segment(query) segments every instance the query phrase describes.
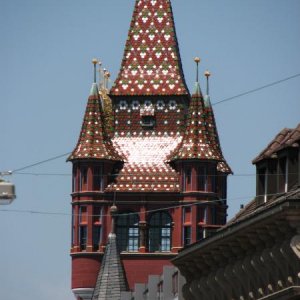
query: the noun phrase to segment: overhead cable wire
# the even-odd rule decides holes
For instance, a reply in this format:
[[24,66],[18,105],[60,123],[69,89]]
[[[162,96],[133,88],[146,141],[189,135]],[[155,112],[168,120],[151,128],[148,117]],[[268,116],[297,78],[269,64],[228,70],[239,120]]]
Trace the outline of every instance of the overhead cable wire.
[[[202,206],[200,205],[216,203],[220,202],[241,200],[248,199],[254,199],[255,197],[274,196],[282,196],[285,194],[281,193],[273,193],[271,194],[264,194],[253,196],[247,196],[232,198],[222,199],[208,200],[184,203],[182,204],[155,209],[150,210],[146,210],[145,213],[150,213],[169,210],[171,209],[175,209],[185,207],[191,207],[195,205]],[[0,212],[22,213],[33,214],[48,215],[67,216],[71,216],[73,215],[70,213],[57,212],[41,211],[29,210],[9,209],[0,209]],[[124,213],[116,214],[116,216],[123,216],[139,214],[141,212],[127,212],[129,213]],[[104,215],[106,214],[101,214],[103,215],[88,215],[88,217],[99,217],[110,216],[110,214]],[[72,214],[76,217],[80,215],[78,214]],[[115,203],[118,204],[118,201]]]
[[264,89],[277,85],[281,83],[295,78],[300,76],[300,73],[293,75],[277,81],[270,83],[254,89],[241,93],[237,95],[226,98],[220,101],[216,102],[212,104],[213,106],[226,102],[231,101],[235,99],[252,93],[257,92]]
[[67,152],[69,153],[66,153],[49,158],[32,164],[16,169],[10,172],[14,173],[20,171],[36,166],[52,161],[66,156],[70,154],[71,154],[71,152]]
[[[44,173],[24,172],[12,172],[16,175],[20,175],[41,176],[67,176],[69,177],[73,175],[69,173]],[[229,174],[231,178],[234,177],[250,177],[262,175],[266,175],[265,173],[242,173],[238,174],[234,173],[235,174]],[[111,176],[113,177],[122,175],[125,176],[142,176],[151,177],[152,175],[142,173],[132,174],[128,173],[124,174],[117,173],[119,174],[114,174],[102,175],[103,177],[107,176]],[[289,172],[287,173],[277,173],[267,174],[267,177],[268,176],[289,175],[295,175],[299,173],[295,172]],[[206,175],[209,177],[221,177],[225,175],[223,174],[214,174],[210,175]],[[196,177],[203,177],[205,176],[200,174],[198,175],[193,175]],[[134,180],[132,181],[136,181],[138,180]]]
[[[281,83],[295,78],[300,77],[300,73],[293,75],[276,81],[259,87],[230,97],[219,101],[212,104],[214,106],[222,103],[231,101],[235,99],[252,93],[271,87]],[[68,155],[72,153],[70,152],[63,154],[35,163],[10,171],[13,173],[30,168],[47,162],[52,161],[57,159]]]

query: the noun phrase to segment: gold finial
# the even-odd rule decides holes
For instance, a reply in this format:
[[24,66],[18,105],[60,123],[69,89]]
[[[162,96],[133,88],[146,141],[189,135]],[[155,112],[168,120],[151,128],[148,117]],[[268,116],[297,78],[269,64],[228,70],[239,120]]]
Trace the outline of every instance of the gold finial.
[[208,70],[207,69],[204,73],[205,76],[207,80],[206,94],[209,95],[209,78],[211,75],[210,71]]
[[196,63],[196,82],[199,82],[199,64],[201,60],[199,57],[195,57],[194,60]]
[[97,79],[96,76],[96,66],[98,62],[98,59],[94,58],[93,57],[92,62],[94,66],[94,82],[95,84]]
[[195,57],[194,60],[198,65],[201,60],[199,57],[198,57]]
[[207,78],[211,76],[211,74],[209,70],[206,70],[204,73],[204,74]]

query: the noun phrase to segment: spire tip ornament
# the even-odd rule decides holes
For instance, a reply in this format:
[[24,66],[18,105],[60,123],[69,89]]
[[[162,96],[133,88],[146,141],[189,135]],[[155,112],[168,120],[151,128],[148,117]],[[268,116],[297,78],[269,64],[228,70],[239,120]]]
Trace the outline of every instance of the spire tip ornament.
[[96,77],[97,69],[96,71],[96,66],[98,63],[98,59],[94,58],[92,59],[92,63],[94,66],[94,83],[96,83],[97,78]]
[[196,81],[198,84],[199,80],[199,64],[201,60],[199,57],[195,57],[194,60],[196,64]]
[[209,95],[209,78],[211,75],[210,71],[208,70],[207,69],[204,73],[205,76],[207,81],[206,90],[206,95]]
[[205,77],[207,77],[207,78],[211,76],[211,74],[209,70],[206,70],[204,73]]

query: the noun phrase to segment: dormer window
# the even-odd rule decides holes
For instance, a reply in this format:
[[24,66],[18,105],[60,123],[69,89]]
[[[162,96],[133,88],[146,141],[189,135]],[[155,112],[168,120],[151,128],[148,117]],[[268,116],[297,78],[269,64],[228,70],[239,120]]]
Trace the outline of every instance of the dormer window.
[[287,192],[288,190],[288,161],[287,157],[284,157],[280,158],[278,163],[279,167],[278,174],[279,178],[278,179],[278,192]]
[[265,204],[267,202],[268,190],[268,181],[267,170],[266,168],[262,168],[258,170],[258,197],[259,195]]
[[155,116],[155,111],[153,106],[150,100],[146,100],[144,104],[141,108],[140,110],[141,122],[141,126],[147,129],[150,129],[154,127],[156,123]]
[[142,127],[153,128],[155,125],[155,117],[153,116],[142,116],[142,118],[141,123]]

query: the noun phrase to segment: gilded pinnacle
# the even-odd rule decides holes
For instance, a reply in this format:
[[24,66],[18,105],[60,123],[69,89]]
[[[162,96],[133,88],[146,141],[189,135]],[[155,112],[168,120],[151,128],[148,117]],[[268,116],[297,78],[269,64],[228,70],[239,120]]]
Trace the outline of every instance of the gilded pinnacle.
[[194,60],[197,64],[202,60],[198,57],[195,57]]
[[95,58],[93,58],[92,62],[95,66],[98,62],[99,61]]
[[206,70],[204,73],[204,74],[207,78],[211,76],[211,74],[209,70]]

